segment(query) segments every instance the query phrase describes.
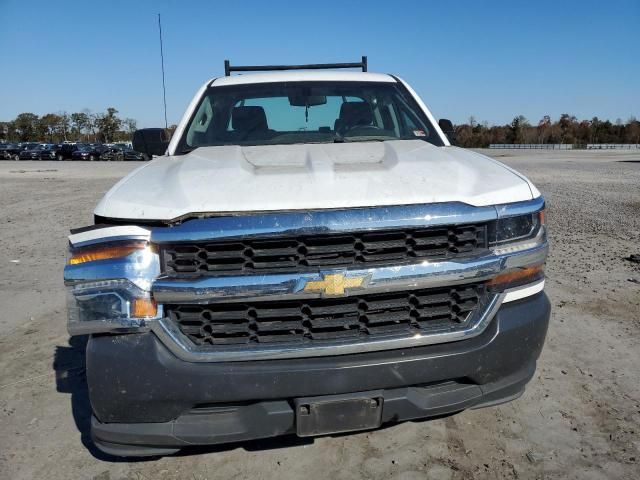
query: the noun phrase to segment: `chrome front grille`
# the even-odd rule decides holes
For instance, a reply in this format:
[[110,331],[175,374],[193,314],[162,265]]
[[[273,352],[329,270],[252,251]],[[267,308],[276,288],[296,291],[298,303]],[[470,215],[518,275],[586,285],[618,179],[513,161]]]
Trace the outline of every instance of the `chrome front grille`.
[[323,269],[396,265],[423,260],[462,258],[466,256],[477,256],[486,252],[488,248],[486,223],[449,226],[384,230],[342,233],[253,238],[206,242],[187,242],[163,244],[161,248],[163,271],[170,276],[218,275],[318,271]]
[[353,296],[337,298],[313,299],[302,301],[279,301],[236,303],[231,302],[206,305],[165,305],[168,316],[195,345],[268,345],[283,342],[310,346],[334,341],[364,342],[392,336],[408,337],[457,329],[465,326],[486,295],[483,282],[449,287]]
[[153,228],[151,239],[160,255],[161,276],[154,281],[150,291],[164,310],[164,317],[149,327],[178,358],[194,362],[227,362],[343,355],[414,347],[462,340],[480,335],[487,328],[505,295],[488,291],[485,283],[504,271],[542,262],[546,258],[547,244],[521,252],[496,254],[489,246],[490,226],[500,217],[542,209],[543,199],[507,206],[473,206],[455,202],[449,203],[293,212],[263,212],[186,218],[168,227]]

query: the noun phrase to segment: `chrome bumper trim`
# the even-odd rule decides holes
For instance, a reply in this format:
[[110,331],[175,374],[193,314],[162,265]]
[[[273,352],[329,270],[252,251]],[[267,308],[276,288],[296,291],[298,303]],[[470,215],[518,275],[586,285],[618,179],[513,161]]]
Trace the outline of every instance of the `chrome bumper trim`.
[[341,274],[347,278],[358,277],[367,279],[358,289],[347,289],[347,296],[351,291],[365,294],[445,286],[489,279],[507,269],[543,263],[546,259],[548,247],[546,242],[540,246],[523,251],[500,255],[491,254],[478,258],[419,263],[390,267],[350,270],[329,270],[321,274],[309,273],[216,277],[203,277],[191,280],[163,278],[156,280],[152,286],[153,297],[160,303],[201,304],[215,302],[278,300],[322,298],[323,293],[303,291],[307,282],[321,280],[327,274]]
[[352,232],[398,228],[427,227],[492,221],[499,217],[495,206],[477,207],[458,202],[443,203],[359,208],[297,212],[255,213],[193,219],[173,227],[157,228],[152,229],[151,243],[192,242],[256,236],[266,236],[273,237],[303,234],[307,235]]
[[408,337],[390,337],[352,343],[336,342],[319,345],[286,345],[286,344],[250,347],[244,345],[236,347],[202,347],[194,345],[171,320],[164,318],[151,324],[151,330],[170,351],[182,360],[189,362],[227,362],[297,358],[343,355],[414,347],[463,340],[480,335],[490,323],[501,305],[505,294],[485,296],[484,305],[480,305],[467,325],[458,329],[444,329],[440,331],[431,331],[427,334]]

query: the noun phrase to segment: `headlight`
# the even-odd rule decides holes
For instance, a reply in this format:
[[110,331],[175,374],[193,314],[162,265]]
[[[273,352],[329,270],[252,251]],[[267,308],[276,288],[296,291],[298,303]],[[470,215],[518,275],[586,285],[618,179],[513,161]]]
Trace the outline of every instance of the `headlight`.
[[[531,213],[500,218],[490,225],[488,232],[491,248],[494,254],[498,255],[521,254],[527,256],[527,250],[536,251],[537,246],[546,248],[546,238],[545,215],[544,209]],[[531,263],[516,268],[507,266],[505,271],[489,281],[488,286],[490,290],[498,292],[534,283],[544,279],[544,258],[547,254],[545,249],[543,260],[539,258]]]
[[155,302],[150,291],[152,282],[159,274],[160,269],[158,254],[148,241],[149,231],[138,227],[127,227],[123,226],[92,230],[75,234],[70,236],[70,254],[65,271],[65,282],[68,294],[68,330],[71,335],[79,335],[95,333],[134,331],[146,330],[151,320],[161,318],[162,310]]
[[68,263],[70,266],[93,261],[125,257],[136,251],[145,249],[147,244],[145,241],[133,241],[129,242],[115,242],[111,244],[99,244],[72,250]]
[[146,326],[148,320],[159,318],[159,309],[149,293],[136,286],[127,280],[118,279],[79,284],[68,287],[68,330],[71,335],[79,335],[102,332],[114,332],[140,330]]
[[544,209],[535,212],[523,215],[511,216],[501,218],[490,224],[488,232],[489,240],[492,250],[497,254],[503,254],[515,252],[533,248],[545,242],[546,242],[545,217]]

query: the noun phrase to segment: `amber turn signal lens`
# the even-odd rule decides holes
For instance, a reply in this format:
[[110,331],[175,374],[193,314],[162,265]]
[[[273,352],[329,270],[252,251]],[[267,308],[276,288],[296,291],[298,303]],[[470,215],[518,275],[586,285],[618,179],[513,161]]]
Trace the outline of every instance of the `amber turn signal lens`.
[[539,213],[539,221],[540,225],[545,225],[546,223],[546,217],[545,210],[540,210]]
[[68,261],[68,265],[75,265],[93,261],[124,257],[132,253],[137,250],[140,250],[146,247],[146,242],[136,242],[134,243],[128,243],[120,245],[116,245],[82,248],[74,251]]
[[495,289],[502,289],[522,285],[540,280],[543,276],[543,265],[539,265],[515,270],[501,274],[495,277],[488,282],[487,285]]
[[155,317],[157,314],[157,306],[156,302],[152,299],[144,298],[136,298],[133,302],[131,314],[132,317]]

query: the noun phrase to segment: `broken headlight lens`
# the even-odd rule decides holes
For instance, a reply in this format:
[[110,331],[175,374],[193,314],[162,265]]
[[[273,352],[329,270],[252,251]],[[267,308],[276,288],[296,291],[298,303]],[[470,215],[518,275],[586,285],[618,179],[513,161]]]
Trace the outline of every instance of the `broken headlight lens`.
[[141,289],[126,279],[118,279],[91,282],[73,285],[68,287],[68,330],[71,335],[79,335],[102,332],[112,332],[138,330],[146,325],[147,320],[159,318],[159,310],[149,293]]
[[162,310],[161,306],[157,306],[150,291],[153,280],[158,277],[160,271],[159,258],[156,249],[146,240],[136,239],[112,240],[119,232],[117,227],[109,227],[110,231],[115,230],[110,237],[105,237],[104,241],[87,245],[74,246],[71,235],[69,256],[64,275],[67,287],[68,321],[68,330],[71,335],[79,335],[110,332],[115,333],[137,331],[143,331],[148,327],[151,320],[161,318]]
[[514,252],[534,247],[546,241],[545,220],[544,210],[540,210],[529,214],[500,218],[496,221],[491,223],[488,230],[489,240],[494,252],[498,254]]

